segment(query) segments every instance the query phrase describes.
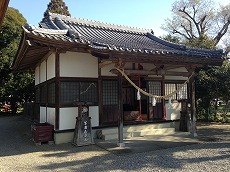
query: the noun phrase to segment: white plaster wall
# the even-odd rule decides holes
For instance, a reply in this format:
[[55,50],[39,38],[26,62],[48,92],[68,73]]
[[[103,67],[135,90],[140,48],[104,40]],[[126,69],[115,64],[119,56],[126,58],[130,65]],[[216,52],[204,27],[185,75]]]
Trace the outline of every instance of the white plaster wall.
[[86,53],[72,52],[68,52],[66,53],[61,53],[60,56],[60,76],[65,77],[98,77],[98,58],[91,55],[92,54]]
[[182,80],[186,81],[188,78],[189,77],[177,76],[165,76],[165,80]]
[[[114,64],[109,64],[111,65],[107,65],[102,68],[101,69],[101,75],[104,76],[117,76],[116,74],[112,74],[110,71],[111,69],[115,69]],[[142,63],[144,64],[140,64],[143,66],[144,70],[150,70],[156,67],[152,64]],[[124,67],[125,69],[132,70],[133,68],[133,63],[126,63]],[[138,69],[138,64],[135,64],[136,69]]]
[[125,63],[125,64],[124,68],[127,69],[132,69],[133,67],[133,63]]
[[74,129],[75,127],[77,114],[78,112],[78,108],[76,107],[73,107],[69,108],[60,108],[59,119],[59,130]]
[[117,76],[117,75],[110,72],[111,69],[115,69],[114,64],[111,64],[107,65],[102,68],[101,69],[101,75],[104,76]]
[[99,126],[99,107],[97,106],[90,106],[89,109],[89,116],[91,117],[91,121],[92,127]]
[[[61,130],[74,129],[75,127],[76,122],[76,118],[78,115],[78,108],[76,107],[71,107],[67,108],[60,108],[59,125],[59,129]],[[99,126],[99,110],[98,106],[90,106],[89,109],[89,116],[91,117],[91,121],[92,127]]]
[[44,82],[45,80],[46,82],[46,61],[43,61],[40,66],[40,83]]
[[39,78],[40,78],[39,71],[40,69],[38,65],[35,69],[35,85],[38,85],[40,83]]
[[173,120],[180,119],[181,103],[177,102],[172,102],[171,106],[169,103],[167,103],[165,104],[166,110],[166,120]]
[[53,108],[47,107],[47,121],[50,125],[51,124],[55,126],[55,108]]
[[184,72],[188,72],[186,68],[184,67],[178,67],[180,68],[171,69],[167,71],[171,71]]
[[[144,63],[143,64],[139,64],[143,66],[143,70],[151,70],[155,68],[156,68],[156,66],[152,64]],[[138,65],[136,63],[136,69],[138,69]]]
[[46,107],[40,107],[40,123],[45,123],[46,121]]
[[55,77],[55,54],[54,53],[50,55],[47,60],[47,80],[48,80]]
[[[168,80],[187,80],[188,78],[189,77],[177,76],[165,76],[165,79]],[[187,69],[183,67],[179,67],[181,68],[177,68],[169,70],[167,71],[181,72],[187,72]]]

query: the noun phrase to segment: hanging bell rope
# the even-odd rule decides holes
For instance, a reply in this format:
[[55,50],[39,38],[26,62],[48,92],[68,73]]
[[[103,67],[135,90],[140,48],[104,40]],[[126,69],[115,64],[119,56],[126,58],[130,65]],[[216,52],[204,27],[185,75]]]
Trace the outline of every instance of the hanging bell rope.
[[194,71],[182,85],[180,88],[167,95],[163,96],[154,95],[145,91],[140,88],[134,83],[133,83],[129,77],[125,74],[124,69],[120,69],[116,67],[116,70],[120,72],[132,86],[134,86],[138,91],[147,96],[150,97],[161,99],[165,99],[171,97],[180,91],[181,91],[181,90],[189,81],[194,75],[195,74]]

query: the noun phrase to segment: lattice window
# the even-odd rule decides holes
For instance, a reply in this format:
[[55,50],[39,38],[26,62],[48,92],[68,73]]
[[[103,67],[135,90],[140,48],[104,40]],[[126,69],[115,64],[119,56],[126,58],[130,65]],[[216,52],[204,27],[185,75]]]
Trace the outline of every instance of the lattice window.
[[[171,94],[172,92],[176,91],[177,88],[175,83],[165,83],[165,95]],[[175,94],[170,97],[173,99],[177,99],[177,98],[176,94]]]
[[95,82],[80,82],[80,101],[83,102],[91,102],[95,103],[98,102],[98,98],[97,83]]
[[80,101],[79,94],[80,91],[79,88],[80,83],[78,82],[73,82],[68,81],[64,82],[61,82],[60,87],[61,91],[60,102],[62,104],[73,104],[74,102],[78,102]]
[[53,104],[55,104],[55,83],[52,83],[48,85],[48,103]]
[[40,87],[40,103],[47,103],[47,87],[48,86],[44,85]]
[[40,103],[40,89],[41,88],[37,87],[35,89],[35,103]]
[[108,81],[102,81],[102,89],[103,101],[103,105],[113,105],[118,104],[118,82],[116,81],[110,80],[106,80]]
[[60,95],[61,104],[73,104],[76,102],[84,102],[97,103],[98,101],[98,89],[97,82],[90,82],[70,81],[64,81],[66,82],[61,82],[61,97]]
[[181,99],[187,99],[188,97],[187,93],[188,95],[187,88],[187,84],[183,85],[184,84],[177,84],[177,88],[179,89],[180,87],[181,89],[178,93],[178,100]]
[[[161,82],[159,81],[148,81],[149,93],[151,93],[151,94],[160,96],[161,94]],[[149,97],[149,102],[152,103],[152,97]],[[157,102],[161,102],[161,99],[156,99]]]
[[183,84],[175,83],[165,83],[165,95],[167,95],[171,93],[176,90],[180,90],[172,96],[172,99],[177,100],[183,99],[187,99],[187,85],[182,86],[184,85]]

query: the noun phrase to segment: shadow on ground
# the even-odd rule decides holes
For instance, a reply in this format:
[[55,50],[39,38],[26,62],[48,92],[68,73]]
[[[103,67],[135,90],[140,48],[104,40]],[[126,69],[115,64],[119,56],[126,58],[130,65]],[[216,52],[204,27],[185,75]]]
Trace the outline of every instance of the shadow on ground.
[[[116,141],[108,142],[103,142],[95,139],[96,145],[77,147],[70,144],[52,145],[44,144],[40,146],[35,146],[31,139],[31,122],[21,115],[19,116],[0,116],[0,157],[11,157],[15,155],[18,157],[25,158],[29,155],[33,157],[35,162],[30,164],[39,171],[44,170],[54,170],[67,169],[71,171],[91,171],[132,170],[141,170],[149,166],[167,170],[174,169],[181,169],[185,163],[191,163],[206,161],[213,161],[220,160],[224,158],[229,158],[229,152],[223,151],[211,157],[200,158],[192,157],[196,152],[203,149],[207,149],[208,145],[210,150],[227,149],[229,150],[229,144],[221,142],[211,143],[214,141],[220,141],[224,140],[229,141],[229,125],[225,127],[221,126],[218,127],[210,125],[198,126],[198,137],[194,139],[187,133],[176,133],[175,135],[165,136],[151,136],[125,140],[126,146],[125,148],[120,148],[116,146]],[[174,155],[181,151],[182,146],[188,154],[188,157],[179,159],[174,157]],[[40,159],[43,161],[37,164],[36,163],[36,159]],[[201,144],[201,142],[206,142],[206,144]],[[85,153],[89,154],[86,156],[83,154]],[[199,144],[199,147],[195,146]],[[39,155],[35,154],[39,152]],[[30,159],[29,161],[34,161]]]

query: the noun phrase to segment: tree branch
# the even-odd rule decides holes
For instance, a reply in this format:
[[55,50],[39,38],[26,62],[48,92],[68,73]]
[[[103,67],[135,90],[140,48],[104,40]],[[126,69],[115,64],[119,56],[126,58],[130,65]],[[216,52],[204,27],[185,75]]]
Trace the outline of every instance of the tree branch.
[[186,8],[185,7],[181,10],[180,8],[178,11],[183,13],[191,19],[195,25],[199,35],[200,35],[201,32],[199,27],[199,23],[195,21],[195,17],[196,11],[194,6],[193,5],[194,12],[193,17],[194,15],[194,19],[187,11],[185,11]]
[[173,33],[174,34],[178,34],[184,37],[189,40],[189,37],[181,32],[173,28],[172,34]]
[[221,30],[219,31],[214,39],[216,46],[220,40],[227,31],[230,24],[230,16],[228,19],[228,22],[224,24]]

